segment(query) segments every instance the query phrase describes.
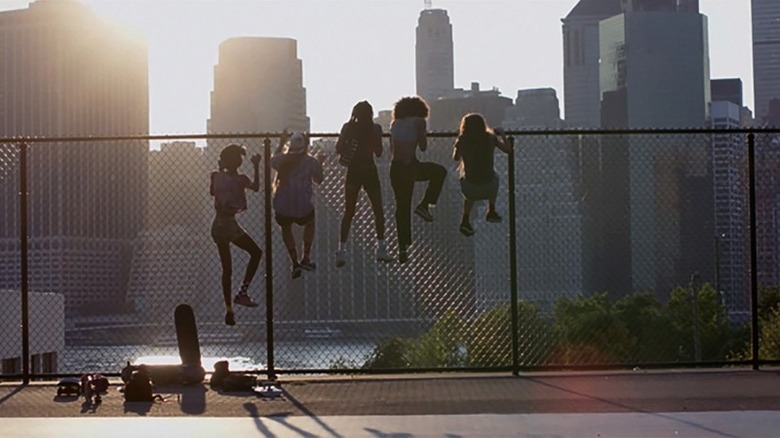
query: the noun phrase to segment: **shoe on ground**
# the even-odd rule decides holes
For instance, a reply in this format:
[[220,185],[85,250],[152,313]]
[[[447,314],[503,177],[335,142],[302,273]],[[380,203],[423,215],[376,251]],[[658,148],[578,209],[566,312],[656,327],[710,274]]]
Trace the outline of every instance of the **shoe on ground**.
[[338,250],[336,253],[336,267],[342,267],[346,265],[346,250]]
[[473,235],[475,233],[474,230],[470,224],[471,223],[461,223],[459,230],[463,235],[469,237]]
[[229,326],[234,326],[235,324],[235,319],[234,312],[232,311],[228,311],[225,315],[225,324]]
[[244,293],[240,293],[235,296],[234,301],[236,304],[248,307],[257,307],[258,305],[248,294]]
[[377,261],[385,262],[389,262],[393,261],[393,260],[392,256],[388,253],[386,248],[384,247],[378,247],[376,253],[376,257]]
[[427,222],[433,222],[434,218],[427,205],[423,204],[419,204],[414,211],[416,215],[417,215]]
[[302,259],[299,263],[299,267],[303,270],[311,272],[316,270],[316,264],[312,262],[308,259]]
[[406,249],[400,249],[399,252],[398,259],[399,263],[404,263],[408,261],[408,253]]
[[498,223],[502,222],[502,218],[499,214],[494,211],[489,211],[491,212],[488,212],[485,218],[486,221],[492,223]]
[[298,278],[302,275],[302,271],[301,266],[296,265],[296,266],[293,267],[291,273],[291,277],[294,279]]

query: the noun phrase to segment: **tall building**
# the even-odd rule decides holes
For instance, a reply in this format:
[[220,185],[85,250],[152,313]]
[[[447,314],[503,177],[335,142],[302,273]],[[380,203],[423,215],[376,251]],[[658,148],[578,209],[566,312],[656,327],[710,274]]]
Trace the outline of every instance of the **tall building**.
[[416,31],[416,93],[430,103],[441,97],[449,94],[454,89],[454,64],[452,27],[446,10],[438,9],[424,9],[420,14]]
[[[746,151],[743,134],[718,134],[712,136],[712,150],[715,211],[715,268],[716,276],[714,284],[730,312],[748,314],[750,299],[748,255],[747,194]],[[711,106],[712,129],[733,129],[741,127],[741,101],[735,102],[729,98],[734,96],[737,89],[733,88],[724,93],[713,93],[713,100]],[[725,84],[716,85],[713,80],[713,92]]]
[[[25,9],[0,13],[0,103],[0,137],[64,137],[149,135],[147,43],[136,34],[93,14],[87,6],[75,0],[38,0]],[[110,311],[124,303],[133,240],[141,229],[145,218],[148,143],[141,141],[78,141],[54,143],[32,143],[29,150],[29,187],[30,287],[37,290],[64,294],[66,314]],[[19,215],[17,182],[19,170],[17,164],[1,189],[0,242],[0,288],[18,288],[18,269],[15,260],[18,256]]]
[[297,57],[297,40],[286,38],[251,37],[230,38],[219,45],[219,61],[214,70],[214,88],[211,94],[211,107],[207,130],[211,134],[280,132],[285,129],[296,131],[309,131],[310,123],[306,106],[306,91],[303,85],[302,61]]
[[[582,292],[582,279],[581,214],[578,199],[575,193],[575,162],[569,138],[558,136],[530,136],[520,136],[517,145],[523,152],[515,155],[516,197],[521,200],[517,208],[516,231],[518,249],[522,248],[518,255],[518,288],[521,296],[539,305],[544,311],[550,311],[557,300],[564,297],[574,297]],[[503,127],[513,131],[553,130],[561,128],[559,103],[555,90],[551,88],[518,90],[514,106],[507,109]]]
[[751,0],[753,60],[754,106],[755,117],[759,125],[767,123],[766,119],[769,109],[769,103],[772,99],[780,98],[780,24],[780,3],[775,0]]
[[563,20],[564,76],[564,96],[566,126],[574,128],[597,128],[601,126],[600,117],[599,68],[599,21],[622,13],[621,0],[580,0]]
[[[611,221],[618,220],[610,232],[620,231],[621,235],[610,237],[619,241],[622,249],[604,257],[617,259],[614,265],[630,263],[630,272],[621,272],[619,277],[630,280],[623,293],[640,290],[654,290],[662,297],[674,287],[687,284],[693,271],[699,271],[705,281],[713,280],[713,212],[711,144],[708,139],[685,136],[665,136],[662,142],[643,136],[613,137],[609,141],[623,143],[612,148],[614,163],[628,168],[607,170],[612,180],[608,185],[623,191],[618,198],[629,203],[620,207],[622,216],[612,215]],[[602,126],[607,127],[636,128],[701,128],[708,124],[710,95],[707,20],[702,14],[673,10],[648,10],[640,8],[600,21],[600,88],[602,95]]]

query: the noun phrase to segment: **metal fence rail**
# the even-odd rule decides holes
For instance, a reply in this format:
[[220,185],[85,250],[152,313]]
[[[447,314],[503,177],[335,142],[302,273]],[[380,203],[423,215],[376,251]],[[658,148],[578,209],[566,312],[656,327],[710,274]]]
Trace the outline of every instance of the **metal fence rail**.
[[[177,354],[172,310],[182,302],[194,306],[207,368],[220,357],[231,360],[231,369],[247,369],[265,373],[354,373],[447,370],[524,370],[762,364],[780,361],[780,249],[776,216],[780,209],[780,130],[654,130],[650,131],[513,131],[514,154],[496,153],[495,168],[501,182],[497,206],[502,223],[485,222],[486,205],[478,204],[470,219],[476,235],[467,238],[459,233],[462,206],[457,165],[452,159],[453,133],[430,134],[428,151],[418,154],[421,160],[440,163],[448,174],[431,224],[413,216],[409,262],[377,262],[375,223],[366,194],[360,195],[348,243],[346,267],[334,266],[344,205],[344,168],[338,164],[334,134],[314,134],[309,153],[322,159],[326,179],[315,190],[316,232],[312,255],[316,270],[295,278],[270,204],[274,176],[267,164],[279,134],[33,139],[0,141],[0,259],[0,295],[4,338],[0,340],[1,378],[31,378],[98,372],[115,375],[127,361],[152,361]],[[261,306],[236,309],[236,326],[225,326],[217,250],[209,234],[214,206],[207,187],[221,149],[229,143],[243,144],[249,151],[241,170],[251,176],[250,155],[262,154],[260,192],[248,194],[248,209],[238,219],[265,252],[249,292]],[[390,254],[398,255],[394,194],[389,183],[389,145],[385,139],[383,156],[377,160]],[[233,246],[233,284],[236,291],[248,260],[246,254]],[[414,200],[418,202],[424,189],[418,182]]]

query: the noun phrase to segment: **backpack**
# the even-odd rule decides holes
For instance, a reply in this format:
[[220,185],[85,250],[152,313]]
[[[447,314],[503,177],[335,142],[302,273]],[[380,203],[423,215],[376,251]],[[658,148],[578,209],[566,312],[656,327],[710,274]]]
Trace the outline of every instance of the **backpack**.
[[343,166],[349,166],[356,154],[359,146],[359,143],[356,137],[351,137],[346,143],[344,150],[340,153],[339,163]]
[[124,387],[124,397],[126,402],[150,402],[163,398],[159,395],[154,395],[151,374],[146,366],[140,365],[131,375],[129,380]]

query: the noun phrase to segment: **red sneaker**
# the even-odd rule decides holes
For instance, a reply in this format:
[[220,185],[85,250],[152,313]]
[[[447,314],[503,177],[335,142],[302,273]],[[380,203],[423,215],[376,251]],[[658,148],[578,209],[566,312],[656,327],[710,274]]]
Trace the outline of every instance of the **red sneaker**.
[[244,293],[240,293],[235,296],[234,301],[236,304],[248,307],[257,307],[258,305],[248,294]]

